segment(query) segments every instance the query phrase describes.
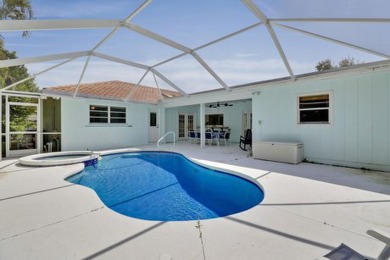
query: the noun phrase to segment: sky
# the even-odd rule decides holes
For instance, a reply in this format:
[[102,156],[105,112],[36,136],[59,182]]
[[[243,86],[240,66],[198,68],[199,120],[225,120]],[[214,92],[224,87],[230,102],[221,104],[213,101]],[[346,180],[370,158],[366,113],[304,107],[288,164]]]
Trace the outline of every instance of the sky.
[[[154,0],[130,22],[168,38],[192,49],[253,24],[260,22],[240,0]],[[196,52],[228,86],[232,86],[287,76],[289,74],[265,26],[262,25]],[[330,0],[326,1],[310,0],[252,0],[269,18],[327,18],[390,18],[390,1],[386,0]],[[88,30],[32,31],[28,37],[22,38],[20,32],[1,32],[7,49],[15,51],[19,57],[33,57],[52,54],[90,50],[113,29],[107,28]],[[318,61],[329,58],[336,63],[343,58],[352,57],[359,62],[368,62],[380,60],[384,58],[278,27],[274,25],[275,32],[287,57],[294,74],[313,72]],[[35,20],[70,19],[114,19],[123,20],[144,2],[139,0],[117,0],[113,1],[91,0],[31,0]],[[283,24],[368,48],[390,55],[390,33],[390,23],[323,23],[283,22]],[[182,53],[181,51],[165,45],[125,28],[120,28],[117,33],[97,49],[98,52],[150,66]],[[190,55],[186,55],[181,58],[157,67],[158,71],[186,92],[191,93],[223,87]],[[137,83],[146,71],[94,57],[90,61],[81,83],[115,80]],[[83,57],[36,77],[36,83],[41,87],[77,84],[80,77],[87,58]],[[52,61],[26,65],[32,75],[63,61]],[[140,84],[171,89],[166,83],[159,79],[155,80],[152,74],[148,74]]]

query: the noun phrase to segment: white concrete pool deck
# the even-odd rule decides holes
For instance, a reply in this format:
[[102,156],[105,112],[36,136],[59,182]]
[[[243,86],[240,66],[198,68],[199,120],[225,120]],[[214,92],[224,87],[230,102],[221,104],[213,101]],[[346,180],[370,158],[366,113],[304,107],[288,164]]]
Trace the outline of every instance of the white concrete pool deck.
[[[265,199],[261,204],[247,211],[222,218],[201,221],[205,255],[207,259],[324,259],[323,255],[343,243],[370,258],[376,258],[385,244],[365,234],[368,229],[373,229],[390,234],[390,173],[367,171],[306,163],[294,165],[257,160],[249,157],[235,145],[228,147],[207,147],[202,149],[198,146],[180,142],[174,149],[167,145],[164,149],[177,151],[202,163],[243,173],[257,180],[265,190]],[[82,169],[81,164],[77,165],[43,168],[29,168],[15,164],[15,160],[5,160],[0,163],[0,259],[203,259],[202,247],[195,221],[183,222],[165,222],[147,221],[126,217],[112,211],[103,204],[94,192],[88,188],[65,182],[64,178]],[[146,146],[141,149],[151,149],[155,146]]]

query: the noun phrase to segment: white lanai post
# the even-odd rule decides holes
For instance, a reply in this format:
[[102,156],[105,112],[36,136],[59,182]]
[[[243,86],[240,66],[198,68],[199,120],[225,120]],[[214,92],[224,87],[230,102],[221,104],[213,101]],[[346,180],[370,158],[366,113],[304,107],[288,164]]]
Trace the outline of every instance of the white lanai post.
[[162,136],[166,133],[165,126],[165,108],[162,102],[160,102],[158,106],[159,108],[159,139]]
[[200,105],[200,142],[201,148],[204,148],[205,146],[205,105],[206,104],[202,103]]

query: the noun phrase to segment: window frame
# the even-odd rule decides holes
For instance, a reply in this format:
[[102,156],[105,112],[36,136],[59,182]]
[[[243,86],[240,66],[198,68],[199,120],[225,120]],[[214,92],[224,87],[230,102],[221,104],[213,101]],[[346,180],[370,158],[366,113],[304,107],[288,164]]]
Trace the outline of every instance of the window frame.
[[[331,91],[328,91],[324,92],[318,92],[299,94],[297,97],[297,124],[300,125],[332,125],[333,123],[333,96]],[[316,108],[302,109],[300,107],[300,98],[305,97],[323,96],[324,95],[328,95],[328,97],[329,103],[327,108],[320,107]],[[301,111],[304,110],[328,110],[328,121],[322,121],[318,122],[314,121],[308,122],[301,122]]]
[[[112,124],[126,124],[127,122],[127,111],[126,107],[112,106],[110,106],[109,109],[109,123]],[[124,119],[124,122],[112,122],[112,119]],[[125,116],[123,117],[113,116],[112,113],[121,114]],[[118,109],[122,109],[125,111],[112,111],[113,108]]]
[[[96,105],[90,104],[89,107],[89,124],[92,125],[123,125],[127,124],[127,109],[126,107],[116,106]],[[108,122],[91,122],[91,118],[106,118]],[[91,112],[104,112],[108,115],[106,116],[91,116]],[[96,110],[90,109],[93,107],[98,107],[105,108],[108,110]],[[124,119],[124,122],[113,122],[114,119]],[[123,117],[119,116],[115,116],[113,115],[114,113],[121,114],[125,115]],[[116,111],[113,109],[122,109],[125,111]]]

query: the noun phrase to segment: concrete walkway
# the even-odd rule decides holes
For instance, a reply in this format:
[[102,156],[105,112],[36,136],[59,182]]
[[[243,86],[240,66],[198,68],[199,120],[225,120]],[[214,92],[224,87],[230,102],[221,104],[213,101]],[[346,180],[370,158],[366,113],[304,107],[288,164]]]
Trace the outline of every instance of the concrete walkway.
[[[343,243],[370,258],[375,258],[385,245],[365,234],[368,229],[382,230],[390,234],[390,173],[366,171],[305,163],[294,165],[256,160],[250,157],[236,146],[199,148],[199,146],[180,143],[174,148],[166,145],[163,149],[177,151],[203,164],[245,174],[259,182],[265,191],[265,199],[260,205],[241,213],[222,218],[201,221],[204,247],[202,247],[195,221],[183,222],[165,222],[147,221],[126,217],[112,211],[101,202],[93,190],[66,182],[64,178],[83,169],[82,165],[42,168],[29,168],[18,165],[14,159],[0,162],[0,259],[191,259],[203,259],[203,250],[207,259],[323,259],[323,255]],[[146,146],[140,148],[149,150],[155,148]]]

